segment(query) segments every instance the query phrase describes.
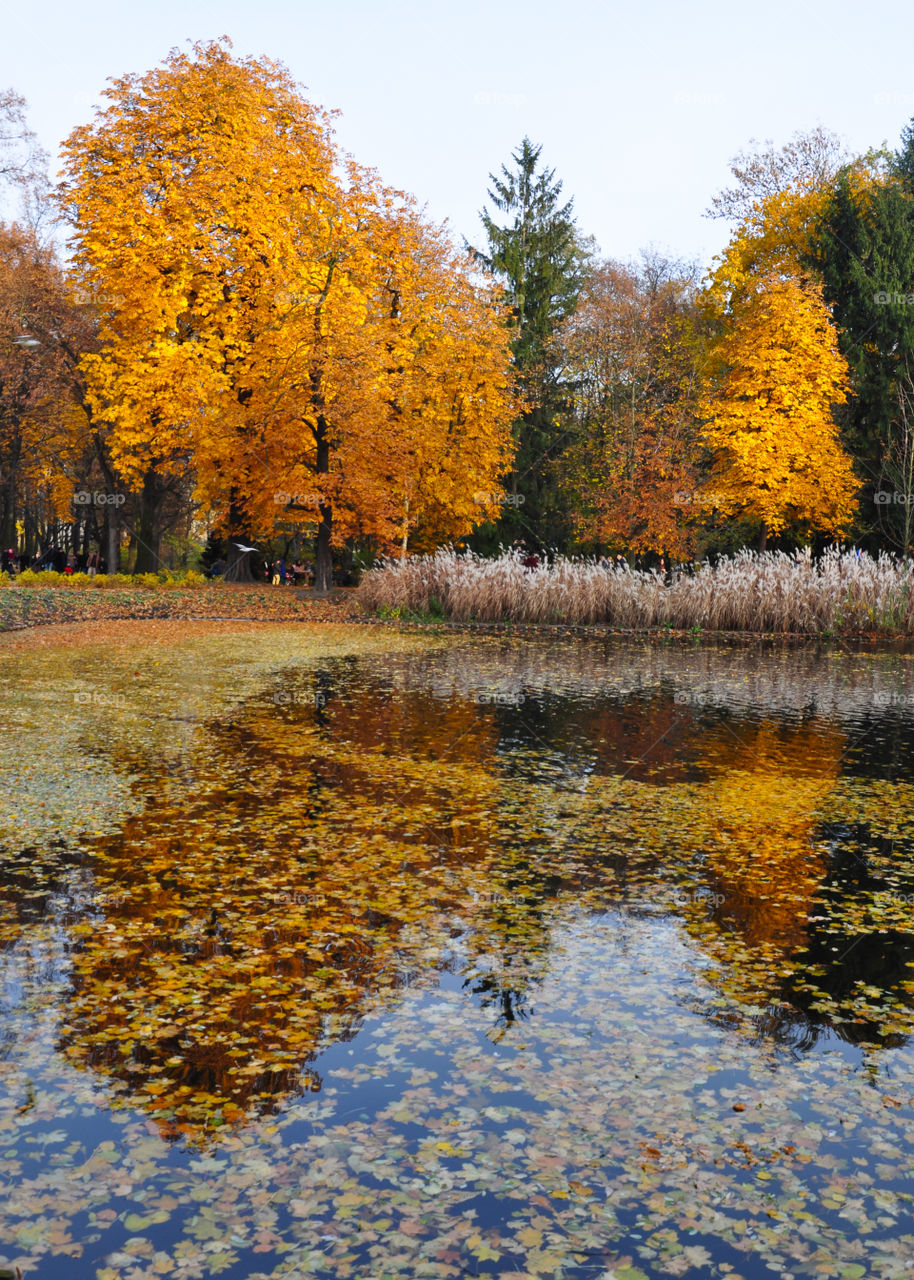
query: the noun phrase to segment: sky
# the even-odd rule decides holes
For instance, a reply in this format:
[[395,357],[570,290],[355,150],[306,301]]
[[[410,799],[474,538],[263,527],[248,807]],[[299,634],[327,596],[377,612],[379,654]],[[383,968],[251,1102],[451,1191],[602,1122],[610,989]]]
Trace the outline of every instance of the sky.
[[914,74],[905,58],[914,34],[912,0],[871,0],[867,8],[844,0],[770,0],[766,5],[735,0],[611,0],[443,0],[320,0],[133,0],[48,1],[32,8],[20,1],[4,14],[0,47],[0,88],[12,87],[28,99],[30,125],[51,154],[74,126],[89,121],[108,77],[150,70],[174,48],[228,34],[238,55],[266,55],[285,64],[315,104],[338,110],[337,142],[362,164],[377,169],[385,183],[413,194],[436,222],[447,219],[455,239],[483,245],[479,211],[485,202],[489,175],[507,161],[525,135],[542,145],[542,159],[562,182],[582,232],[595,238],[604,256],[628,261],[647,247],[706,266],[727,240],[727,225],[702,216],[714,194],[729,183],[729,159],[756,140],[785,143],[793,133],[824,125],[839,134],[853,153],[884,144],[897,146],[901,129],[914,115]]

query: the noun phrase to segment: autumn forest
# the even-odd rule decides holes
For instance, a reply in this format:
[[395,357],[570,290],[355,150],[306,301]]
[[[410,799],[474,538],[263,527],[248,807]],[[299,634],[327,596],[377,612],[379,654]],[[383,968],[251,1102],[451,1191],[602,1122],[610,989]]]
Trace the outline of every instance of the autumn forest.
[[417,204],[335,146],[332,116],[309,100],[279,64],[235,57],[224,41],[174,53],[159,69],[109,82],[105,107],[64,142],[62,171],[53,182],[28,130],[26,104],[11,90],[2,98],[2,169],[20,211],[0,228],[0,541],[29,565],[53,547],[99,556],[112,573],[196,568],[223,556],[228,578],[250,575],[242,546],[313,556],[319,588],[331,585],[333,565],[457,544],[487,555],[520,539],[539,550],[685,560],[747,546],[818,549],[837,541],[907,555],[914,537],[914,372],[910,367],[914,134],[905,131],[898,151],[852,156],[823,128],[735,157],[732,187],[713,196],[708,214],[731,223],[730,242],[708,272],[649,250],[629,264],[601,257],[538,147],[526,138],[491,181],[479,244],[458,246]]

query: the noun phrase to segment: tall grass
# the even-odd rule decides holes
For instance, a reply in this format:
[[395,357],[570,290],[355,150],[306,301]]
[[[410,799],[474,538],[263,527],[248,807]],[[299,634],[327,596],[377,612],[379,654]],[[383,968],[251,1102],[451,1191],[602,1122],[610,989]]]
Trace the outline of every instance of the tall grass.
[[428,556],[387,561],[364,575],[357,597],[368,611],[438,612],[455,621],[603,624],[626,629],[661,628],[790,633],[854,631],[914,632],[914,564],[883,553],[877,558],[832,547],[815,560],[809,551],[756,553],[745,550],[712,566],[703,562],[690,572],[677,572],[669,586],[658,572],[602,566],[594,560],[557,557],[532,570],[524,568],[520,553],[508,550],[497,559],[486,559],[471,553],[458,554],[448,547]]

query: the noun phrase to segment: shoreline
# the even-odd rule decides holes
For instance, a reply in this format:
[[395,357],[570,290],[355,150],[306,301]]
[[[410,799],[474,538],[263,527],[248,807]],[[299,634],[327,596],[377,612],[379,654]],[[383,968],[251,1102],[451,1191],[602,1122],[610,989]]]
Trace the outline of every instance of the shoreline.
[[[340,588],[318,599],[297,590],[292,598],[280,588],[243,586],[230,588],[157,591],[139,589],[105,592],[72,591],[65,588],[28,589],[28,594],[12,598],[0,591],[0,636],[13,636],[65,627],[103,627],[107,624],[160,623],[199,625],[349,625],[431,633],[500,636],[578,637],[592,639],[634,638],[701,645],[711,640],[740,645],[829,646],[853,645],[855,650],[914,652],[914,637],[903,633],[846,631],[820,632],[757,632],[713,630],[679,630],[667,627],[621,628],[608,623],[455,621],[446,619],[384,618],[364,613],[352,589]],[[16,604],[16,610],[6,609],[7,602]]]

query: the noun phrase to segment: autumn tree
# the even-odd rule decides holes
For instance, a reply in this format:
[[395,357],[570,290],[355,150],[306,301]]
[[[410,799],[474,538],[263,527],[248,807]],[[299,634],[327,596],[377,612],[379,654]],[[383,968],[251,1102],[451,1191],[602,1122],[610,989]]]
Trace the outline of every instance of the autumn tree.
[[576,388],[574,437],[563,458],[564,490],[575,513],[577,535],[587,543],[642,553],[651,551],[685,557],[693,552],[698,480],[694,410],[702,348],[694,270],[647,253],[638,266],[607,262],[595,269],[583,288],[576,311],[559,331],[565,378]]
[[397,512],[399,543],[405,553],[410,539],[417,550],[425,550],[470,533],[475,525],[498,514],[501,478],[514,458],[510,427],[515,410],[512,358],[503,307],[493,291],[474,280],[470,260],[456,256],[443,232],[424,223],[412,206],[402,204],[390,218],[396,251],[386,256],[376,287],[374,326],[383,355],[384,395],[389,417],[387,436],[396,443],[397,457],[389,481]]
[[591,253],[574,221],[573,200],[562,201],[562,182],[540,162],[541,148],[526,138],[512,155],[513,169],[503,165],[499,175],[490,174],[492,185],[488,193],[494,212],[484,209],[480,215],[487,238],[487,248],[475,251],[475,257],[504,288],[511,315],[512,347],[526,409],[515,423],[516,461],[506,484],[517,503],[507,506],[497,528],[505,541],[525,532],[541,543],[562,540],[568,529],[558,492],[556,463],[569,438],[570,391],[554,358],[553,342],[558,327],[573,312]]
[[[514,411],[510,351],[502,314],[492,293],[473,284],[467,264],[457,259],[443,232],[425,223],[408,199],[366,182],[366,176],[352,169],[326,267],[330,293],[316,305],[322,323],[314,326],[306,311],[285,326],[287,340],[299,325],[311,326],[283,364],[281,396],[298,410],[285,414],[286,431],[277,426],[267,446],[274,457],[285,521],[317,522],[316,586],[329,585],[331,540],[359,536],[379,548],[406,551],[416,531],[420,548],[469,533],[495,506],[500,477],[510,460],[510,422]],[[358,304],[358,311],[336,315],[329,308],[334,296]],[[307,427],[295,434],[296,419]]]
[[770,139],[754,150],[743,150],[730,160],[730,171],[735,184],[715,195],[707,212],[708,217],[730,220],[741,226],[755,224],[760,231],[764,225],[763,213],[768,201],[791,192],[795,193],[827,191],[838,173],[850,160],[840,137],[819,125],[808,133],[796,132],[786,144],[778,148]]
[[195,470],[201,500],[215,508],[232,543],[252,536],[247,508],[262,464],[262,425],[247,413],[257,378],[289,302],[282,303],[301,281],[307,290],[307,264],[313,262],[311,227],[319,238],[327,220],[326,198],[335,188],[325,120],[298,93],[284,71],[265,60],[235,61],[222,43],[195,47],[191,55],[174,52],[161,69],[115,81],[107,91],[108,105],[91,124],[75,130],[65,145],[65,179],[61,194],[73,224],[73,266],[80,286],[100,307],[100,351],[84,362],[93,409],[112,424],[111,447],[115,463],[141,498],[139,568],[156,568],[155,506],[169,477]]
[[[74,222],[73,261],[80,283],[101,307],[101,350],[85,362],[93,407],[112,424],[112,454],[142,500],[153,508],[168,478],[193,472],[201,506],[217,519],[229,542],[229,576],[242,576],[246,563],[237,544],[273,535],[278,520],[296,520],[316,533],[318,589],[331,584],[331,547],[354,529],[375,530],[382,545],[394,543],[404,520],[404,469],[432,466],[433,448],[408,452],[421,416],[402,388],[387,387],[408,369],[427,371],[406,349],[420,330],[403,325],[385,290],[391,263],[403,250],[397,199],[334,149],[328,117],[306,101],[284,69],[265,59],[234,60],[224,42],[173,53],[162,68],[112,84],[108,107],[67,141],[63,198]],[[505,343],[494,357],[502,385],[509,381]],[[150,560],[155,561],[154,520],[150,516],[143,541]],[[505,434],[495,403],[485,421],[488,432]],[[476,487],[478,471],[464,465],[462,489]]]
[[836,537],[848,528],[855,511],[854,496],[858,486],[850,461],[839,440],[832,407],[846,400],[849,385],[847,364],[838,349],[836,330],[818,289],[811,284],[775,275],[763,277],[756,288],[740,297],[716,349],[717,374],[698,409],[703,420],[702,437],[714,460],[706,489],[714,509],[726,518],[746,518],[760,527],[760,545],[764,548],[768,535],[787,531],[805,537],[815,530]]
[[93,340],[93,324],[73,298],[65,274],[51,247],[40,243],[34,231],[22,226],[0,224],[0,540],[4,548],[16,546],[21,539],[26,554],[33,555],[42,544],[55,540],[60,525],[85,522],[88,513],[74,505],[74,494],[93,465],[92,425],[85,406],[78,362]]

